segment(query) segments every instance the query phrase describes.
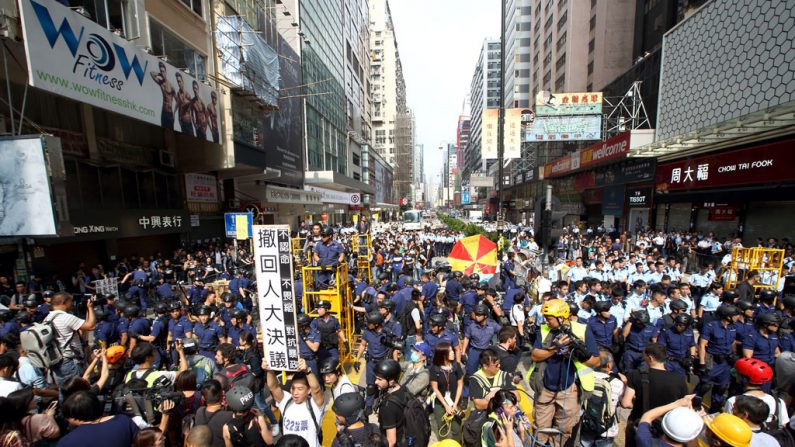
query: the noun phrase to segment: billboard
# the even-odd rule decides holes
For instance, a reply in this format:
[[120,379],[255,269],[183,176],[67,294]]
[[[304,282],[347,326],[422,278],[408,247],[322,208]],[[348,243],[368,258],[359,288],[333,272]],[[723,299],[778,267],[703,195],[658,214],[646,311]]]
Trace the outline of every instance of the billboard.
[[0,236],[56,236],[57,231],[48,171],[49,164],[46,160],[42,137],[37,136],[0,140],[0,154],[4,162],[0,164]]
[[187,201],[191,202],[212,203],[218,203],[217,184],[216,177],[214,176],[201,174],[185,174],[185,180]]
[[357,193],[348,193],[315,186],[305,185],[304,190],[309,191],[316,192],[321,194],[321,201],[324,203],[340,204],[356,206],[361,205],[361,194]]
[[524,137],[524,142],[568,141],[575,141],[596,140],[601,139],[601,134],[602,126],[601,115],[591,116],[586,115],[582,116],[547,116],[545,117],[537,116],[532,124],[526,131]]
[[493,177],[486,174],[480,173],[474,173],[470,175],[470,187],[483,187],[490,188],[494,187],[494,181]]
[[510,159],[521,158],[522,130],[522,109],[519,108],[505,109],[505,123],[504,154],[503,152],[504,159]]
[[557,116],[580,115],[601,115],[603,98],[602,92],[564,93],[552,93],[547,97],[542,91],[536,94],[536,105],[535,110],[536,116]]
[[498,159],[498,133],[499,111],[498,109],[484,109],[482,113],[482,122],[481,155],[482,159]]
[[375,199],[376,203],[380,203],[393,204],[393,199],[392,189],[393,181],[393,173],[380,158],[371,157],[375,160],[374,169],[375,167],[374,177]]
[[19,0],[30,84],[35,87],[107,110],[219,144],[220,123],[217,91],[175,67],[139,50],[134,44],[53,0]]

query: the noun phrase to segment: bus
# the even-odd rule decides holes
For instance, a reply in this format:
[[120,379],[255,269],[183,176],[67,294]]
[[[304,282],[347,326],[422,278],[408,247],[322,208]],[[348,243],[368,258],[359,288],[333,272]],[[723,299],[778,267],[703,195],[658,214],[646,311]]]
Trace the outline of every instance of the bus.
[[421,215],[421,211],[417,210],[408,210],[403,212],[402,219],[402,229],[408,231],[418,231],[422,229]]

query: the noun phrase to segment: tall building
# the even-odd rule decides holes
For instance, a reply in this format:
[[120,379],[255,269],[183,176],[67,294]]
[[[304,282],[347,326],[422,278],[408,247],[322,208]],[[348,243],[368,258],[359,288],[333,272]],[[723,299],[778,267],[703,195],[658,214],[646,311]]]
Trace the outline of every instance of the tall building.
[[395,169],[395,176],[393,181],[395,193],[399,198],[404,198],[413,199],[414,187],[413,189],[415,168],[414,159],[414,116],[412,110],[408,109],[397,114],[395,128],[395,157],[393,161],[393,165]]
[[460,173],[463,169],[463,165],[464,157],[463,153],[469,142],[471,129],[471,117],[467,115],[460,115],[458,121],[456,132],[457,168]]
[[533,95],[530,90],[530,72],[531,60],[530,56],[531,38],[531,19],[532,11],[531,0],[502,0],[507,3],[505,10],[506,15],[505,24],[506,45],[505,60],[506,67],[505,76],[506,87],[504,100],[506,108],[529,108],[532,104]]
[[361,181],[363,177],[361,160],[362,152],[362,146],[372,144],[371,139],[372,122],[371,113],[371,100],[369,92],[369,73],[370,69],[369,38],[369,8],[367,0],[351,0],[343,2],[343,27],[345,59],[344,83],[346,103],[345,108],[345,127],[347,134],[347,145],[351,155],[348,168],[351,176],[354,180]]
[[487,169],[487,162],[481,158],[482,116],[483,110],[489,108],[499,108],[500,100],[500,43],[499,39],[485,39],[475,68],[470,87],[471,109],[471,128],[468,143],[464,152],[464,160],[462,178],[467,181],[471,173]]

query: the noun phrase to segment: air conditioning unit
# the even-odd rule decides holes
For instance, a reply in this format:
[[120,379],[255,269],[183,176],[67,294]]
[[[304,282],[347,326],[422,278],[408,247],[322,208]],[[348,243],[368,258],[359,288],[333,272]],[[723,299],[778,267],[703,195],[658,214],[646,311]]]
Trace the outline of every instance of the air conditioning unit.
[[163,166],[168,167],[174,167],[174,161],[172,156],[170,152],[164,150],[160,150],[159,153],[160,164]]

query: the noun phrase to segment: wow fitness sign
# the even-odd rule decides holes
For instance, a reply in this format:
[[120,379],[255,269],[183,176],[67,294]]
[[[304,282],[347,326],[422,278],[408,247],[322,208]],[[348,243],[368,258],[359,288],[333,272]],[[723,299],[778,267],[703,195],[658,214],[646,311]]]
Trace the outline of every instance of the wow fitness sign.
[[20,0],[20,7],[29,74],[30,85],[82,102],[200,138],[213,141],[219,133],[218,101],[217,92],[174,67],[138,49],[128,41],[53,0]]

